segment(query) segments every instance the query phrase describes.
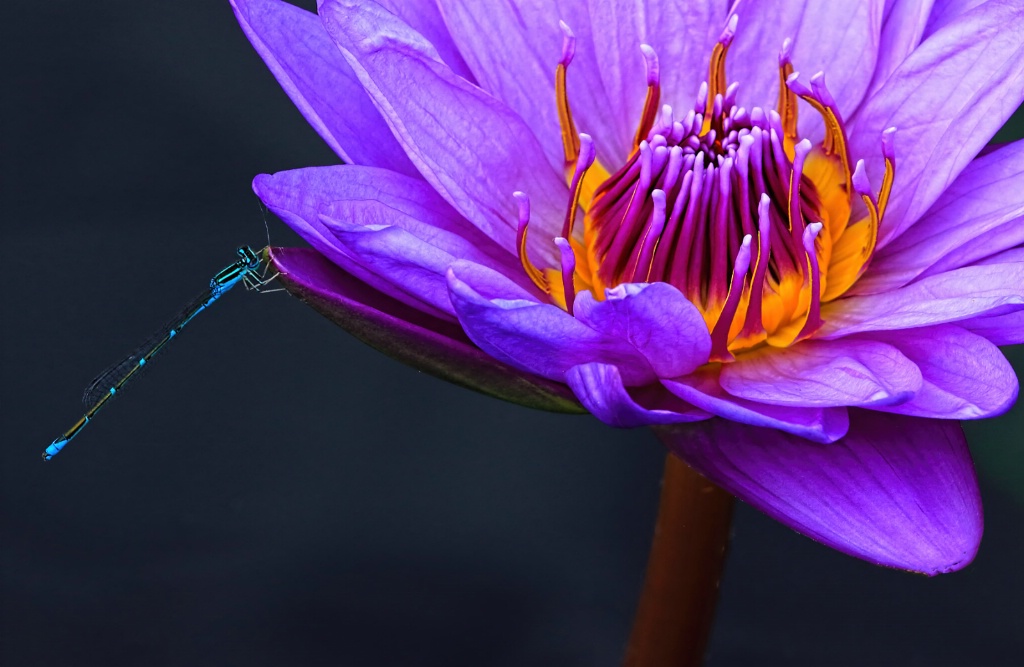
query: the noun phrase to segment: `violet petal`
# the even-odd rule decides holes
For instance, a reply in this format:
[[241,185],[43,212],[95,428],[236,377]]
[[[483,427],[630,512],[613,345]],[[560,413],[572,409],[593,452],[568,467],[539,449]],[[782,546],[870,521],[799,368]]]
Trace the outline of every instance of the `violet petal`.
[[237,18],[244,32],[290,98],[305,118],[342,160],[349,163],[381,167],[412,176],[420,175],[389,130],[350,67],[330,39],[316,15],[279,0],[230,0]]
[[918,222],[876,255],[867,274],[855,284],[854,293],[861,294],[883,292],[903,285],[925,273],[932,274],[955,269],[1018,244],[1024,242],[1024,189],[1017,184],[1024,182],[1024,139],[1002,146],[968,165],[960,175]]
[[704,320],[697,308],[674,287],[666,283],[642,284],[626,283],[606,291],[605,299],[598,301],[588,292],[580,292],[575,301],[574,314],[581,322],[601,333],[628,341],[646,358],[659,377],[673,377],[688,374],[708,361],[711,348],[711,340]]
[[426,38],[437,50],[442,60],[446,64],[457,74],[472,83],[477,82],[453,40],[436,1],[432,0],[376,0],[379,4]]
[[869,90],[869,96],[877,92],[893,72],[922,41],[934,0],[890,0],[886,4],[875,71]]
[[983,532],[982,506],[974,469],[965,438],[957,422],[906,417],[852,409],[850,432],[839,441],[824,446],[773,430],[750,427],[719,419],[693,424],[655,428],[657,434],[670,449],[714,483],[795,530],[830,547],[876,564],[933,575],[967,567],[976,554]]
[[891,345],[880,342],[844,339],[837,341],[805,341],[785,349],[766,349],[741,356],[734,362],[723,366],[720,381],[722,387],[732,395],[749,400],[775,405],[808,406],[868,406],[898,404],[910,400],[922,387],[922,375],[916,364]]
[[883,340],[896,347],[920,368],[923,378],[923,388],[909,401],[902,404],[873,408],[893,413],[945,419],[977,419],[999,415],[1009,409],[1018,397],[1019,385],[1013,368],[997,347],[983,337],[952,324],[904,331],[876,332],[869,337]]
[[1024,306],[1024,264],[994,264],[981,266],[969,266],[922,279],[904,287],[885,293],[850,297],[831,302],[822,307],[822,317],[825,323],[817,335],[821,338],[836,338],[860,332],[902,329],[947,323],[979,316],[1004,314]]
[[[739,27],[728,58],[728,80],[740,82],[742,97],[747,107],[760,106],[766,109],[775,109],[779,86],[778,57],[784,38],[792,38],[792,62],[797,71],[805,73],[807,81],[815,72],[824,72],[828,87],[844,118],[848,118],[863,98],[873,74],[878,49],[884,2],[880,0],[865,0],[860,2],[838,3],[814,0],[738,0],[731,13],[739,15]],[[817,113],[800,113],[800,135],[820,139],[822,122]]]
[[[522,190],[530,196],[534,212],[533,239],[551,239],[558,234],[568,192],[562,176],[548,164],[544,152],[530,128],[505,104],[466,81],[441,62],[435,49],[422,36],[371,0],[328,0],[320,6],[320,17],[407,153],[429,183],[464,216],[503,247],[514,247],[518,213],[511,193]],[[556,257],[553,243],[535,242],[533,254],[554,265]]]
[[521,290],[504,278],[482,266],[463,261],[455,263],[449,271],[450,296],[459,320],[470,339],[482,349],[510,365],[556,381],[565,381],[565,373],[574,366],[591,362],[611,364],[619,367],[626,385],[633,386],[654,382],[656,375],[644,357],[625,339],[613,337],[592,329],[557,306],[514,295]]
[[279,279],[290,292],[352,335],[396,360],[437,377],[470,389],[528,407],[557,412],[584,413],[567,387],[514,369],[473,346],[456,325],[433,318],[385,296],[350,276],[313,250],[294,248],[273,248],[271,252],[274,268],[282,273]]
[[[568,98],[578,129],[598,138],[596,148],[605,164],[616,165],[626,154],[618,151],[621,138],[614,128],[624,120],[609,112],[608,99],[602,86],[591,36],[591,21],[584,2],[566,2],[488,3],[469,0],[454,0],[443,3],[443,12],[454,41],[462,52],[482,87],[506,103],[533,129],[552,167],[559,171],[565,167],[555,94],[555,71],[561,56],[563,37],[558,21],[565,21],[575,36],[577,47],[567,74]],[[642,66],[636,76],[642,81]]]
[[882,88],[861,107],[851,122],[850,149],[852,157],[865,159],[872,182],[880,183],[884,164],[879,146],[882,131],[890,127],[899,128],[895,138],[897,167],[892,192],[880,232],[879,248],[886,246],[923,215],[1024,100],[1024,23],[1019,3],[992,1],[965,13],[930,37],[903,62]]
[[957,323],[961,326],[985,338],[994,344],[999,346],[1019,344],[1024,343],[1024,309],[1001,315],[972,318]]
[[849,424],[846,407],[808,407],[774,406],[734,397],[728,393],[720,386],[719,377],[720,368],[713,366],[679,378],[661,380],[662,384],[674,394],[690,404],[709,413],[740,423],[782,430],[819,443],[833,442],[846,434]]
[[601,363],[588,363],[571,367],[566,374],[567,382],[579,400],[595,417],[612,426],[626,428],[658,424],[669,424],[696,421],[711,418],[710,414],[688,405],[657,385],[633,389],[634,397],[624,386],[619,370],[614,366]]

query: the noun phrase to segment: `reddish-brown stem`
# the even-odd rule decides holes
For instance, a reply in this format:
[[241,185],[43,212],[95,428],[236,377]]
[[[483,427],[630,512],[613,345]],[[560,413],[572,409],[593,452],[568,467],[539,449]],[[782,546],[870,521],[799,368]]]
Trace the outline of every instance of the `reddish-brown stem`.
[[733,498],[697,473],[684,462],[669,453],[666,459],[659,511],[644,584],[624,660],[625,667],[698,667],[702,662],[711,630],[730,526]]

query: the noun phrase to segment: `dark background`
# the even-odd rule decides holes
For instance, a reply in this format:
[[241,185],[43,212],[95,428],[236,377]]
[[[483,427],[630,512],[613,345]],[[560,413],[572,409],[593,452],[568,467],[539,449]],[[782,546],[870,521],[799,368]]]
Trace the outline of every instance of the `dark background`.
[[[51,464],[41,463],[39,452],[82,413],[79,392],[94,374],[135,346],[231,260],[236,244],[264,244],[264,219],[249,184],[254,174],[337,162],[285,97],[237,27],[227,2],[50,2],[4,2],[2,29],[3,372],[0,465],[0,664],[17,666],[226,665],[616,665],[620,660],[642,578],[655,513],[663,451],[647,431],[612,431],[588,417],[555,416],[501,403],[417,373],[368,349],[287,295],[232,294],[202,316],[142,380]],[[978,462],[986,508],[986,538],[975,564],[962,573],[930,579],[873,567],[824,548],[739,505],[710,665],[1012,665],[1024,654],[1024,454],[1020,443],[1024,414],[1020,406],[1000,419],[966,425]],[[283,223],[268,221],[275,245],[299,243]],[[1024,135],[1020,116],[1002,139]],[[1024,372],[1020,348],[1007,352]]]

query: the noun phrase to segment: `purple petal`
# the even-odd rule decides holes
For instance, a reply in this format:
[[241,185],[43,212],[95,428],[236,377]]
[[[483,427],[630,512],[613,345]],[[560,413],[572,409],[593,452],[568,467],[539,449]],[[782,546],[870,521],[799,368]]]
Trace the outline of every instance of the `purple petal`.
[[963,568],[973,560],[981,541],[983,522],[981,501],[970,453],[958,423],[853,410],[850,432],[840,441],[824,446],[772,430],[747,427],[724,420],[656,428],[656,432],[669,448],[706,477],[734,495],[799,532],[840,551],[876,564],[934,575]]
[[333,230],[320,219],[319,210],[331,202],[377,200],[395,211],[392,221],[399,225],[410,219],[418,219],[455,234],[464,233],[475,234],[482,248],[488,247],[488,240],[459,216],[423,181],[376,168],[352,166],[335,166],[302,169],[257,176],[253,183],[253,189],[269,208],[323,255],[340,267],[375,288],[413,307],[441,318],[450,317],[450,308],[440,310],[411,295],[352,256],[337,239]]
[[436,2],[432,0],[377,0],[379,4],[428,40],[438,52],[442,61],[450,67],[456,74],[473,83],[477,82],[453,41]]
[[451,242],[444,248],[440,248],[391,223],[398,214],[378,201],[346,202],[335,206],[335,211],[341,216],[335,219],[321,215],[322,222],[329,228],[347,253],[363,267],[391,285],[388,293],[401,292],[453,317],[455,315],[447,293],[446,270],[459,257],[451,253],[461,251],[462,256],[480,261],[479,253],[474,253],[468,243]]
[[892,345],[870,341],[841,340],[837,341],[805,341],[786,349],[766,349],[738,357],[736,362],[723,366],[720,385],[732,395],[749,400],[776,405],[809,406],[866,406],[898,404],[908,401],[922,386],[922,373],[915,364]]
[[663,379],[662,384],[674,394],[690,404],[709,413],[740,423],[782,430],[819,443],[833,442],[846,434],[849,424],[846,408],[835,408],[775,406],[750,401],[732,396],[721,387],[719,381],[719,369],[713,366],[689,375],[669,380]]
[[280,280],[292,294],[359,339],[400,362],[448,381],[504,400],[534,408],[560,412],[578,413],[583,411],[566,387],[535,376],[526,375],[500,362],[472,345],[456,325],[433,318],[389,298],[354,279],[312,250],[293,248],[272,248],[274,269],[281,272]]
[[1020,344],[1024,342],[1024,309],[1002,315],[973,318],[959,322],[959,325],[985,338],[994,344],[999,346]]
[[923,273],[932,274],[955,269],[987,256],[1024,242],[1024,189],[1017,185],[1024,181],[1024,139],[1004,146],[972,162],[940,197],[920,221],[879,252],[868,272],[855,286],[857,294],[882,292],[906,284]]
[[[451,0],[443,4],[443,13],[453,38],[483,88],[503,101],[523,118],[536,135],[552,167],[561,172],[564,164],[555,93],[555,69],[561,57],[563,37],[558,21],[565,21],[575,35],[577,46],[567,77],[568,97],[579,130],[595,136],[597,149],[603,160],[615,159],[605,164],[615,165],[624,158],[625,153],[617,152],[620,137],[614,129],[619,119],[609,111],[607,98],[599,76],[591,34],[591,21],[584,2],[567,2],[485,3],[466,0]],[[643,79],[641,67],[638,76]]]
[[1018,394],[1018,382],[1013,368],[994,344],[953,324],[907,331],[870,334],[871,338],[879,338],[896,347],[920,368],[924,380],[922,388],[913,399],[902,404],[875,408],[886,412],[944,419],[977,419],[1001,414],[1012,406]]
[[[441,62],[434,48],[418,33],[370,0],[329,0],[320,6],[321,19],[406,151],[428,182],[465,217],[504,247],[514,247],[518,217],[512,192],[523,191],[531,197],[534,212],[533,239],[552,239],[558,234],[567,200],[567,188],[561,175],[550,167],[535,136],[519,116],[495,98],[466,81]],[[550,263],[555,264],[554,244],[537,242],[535,253]]]
[[649,284],[623,284],[613,289],[606,290],[606,298],[599,302],[588,292],[581,292],[575,301],[574,314],[580,321],[595,330],[612,337],[626,340],[646,358],[659,377],[673,377],[688,374],[708,361],[711,347],[711,340],[704,320],[697,308],[674,287],[666,283]]
[[935,0],[927,22],[924,38],[928,38],[933,34],[958,18],[963,14],[983,4],[989,0]]
[[[740,99],[748,109],[756,105],[768,109],[775,109],[778,92],[778,56],[785,38],[793,40],[792,64],[808,78],[818,72],[824,72],[828,87],[844,118],[848,118],[863,98],[873,74],[878,48],[884,2],[880,0],[842,3],[824,2],[817,0],[738,0],[731,13],[739,15],[739,27],[728,57],[728,80],[740,82]],[[820,117],[814,113],[800,113],[800,136],[819,136],[822,125]]]
[[625,383],[630,386],[649,384],[657,378],[645,358],[625,339],[613,337],[594,330],[556,306],[538,302],[503,277],[481,266],[459,261],[449,271],[450,297],[460,322],[471,340],[486,352],[515,367],[560,382],[564,381],[569,369],[580,364],[598,362],[618,366]]
[[881,232],[880,247],[895,239],[930,207],[1024,100],[1024,42],[1019,38],[1024,31],[1024,14],[1018,4],[993,1],[966,13],[925,41],[894,72],[881,91],[864,103],[851,124],[851,155],[865,159],[873,183],[880,183],[883,168],[880,140],[883,129],[897,127],[896,139],[896,176]]
[[825,323],[817,335],[822,338],[836,338],[860,332],[902,329],[947,323],[979,316],[1003,314],[1024,306],[1024,264],[996,264],[992,265],[966,267],[922,279],[907,286],[885,293],[850,297],[826,304],[821,310]]
[[708,419],[711,415],[686,404],[658,385],[636,388],[630,393],[623,384],[620,372],[615,366],[599,363],[589,363],[571,367],[566,374],[567,382],[581,403],[600,420],[612,426],[626,428],[649,425],[689,422]]
[[873,95],[914,49],[919,45],[922,40],[934,0],[892,0],[886,4],[875,71],[869,90],[869,95]]
[[328,36],[316,15],[279,0],[230,0],[237,18],[244,32],[290,98],[313,128],[345,162],[387,168],[404,174],[419,176],[417,171],[389,130],[351,69]]
[[[682,3],[671,0],[599,0],[589,3],[592,24],[595,28],[593,38],[600,78],[595,85],[607,92],[609,108],[604,112],[616,122],[614,150],[619,161],[628,155],[635,130],[640,118],[646,93],[645,64],[640,48],[641,43],[651,45],[663,64],[661,71],[661,98],[663,103],[671,105],[680,118],[693,107],[700,83],[708,77],[708,61],[715,43],[726,24],[729,2],[721,0],[693,3]],[[604,137],[595,134],[599,147]]]

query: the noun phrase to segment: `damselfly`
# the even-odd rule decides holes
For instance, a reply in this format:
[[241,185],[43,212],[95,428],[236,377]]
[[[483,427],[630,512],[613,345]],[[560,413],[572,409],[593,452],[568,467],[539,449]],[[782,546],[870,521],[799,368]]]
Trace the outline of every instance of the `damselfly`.
[[138,377],[150,361],[200,313],[237,284],[242,283],[247,289],[257,291],[276,276],[266,277],[266,268],[269,264],[267,247],[256,253],[248,245],[237,248],[239,259],[219,272],[211,279],[207,288],[180,311],[176,316],[123,359],[99,374],[88,386],[83,395],[83,402],[90,408],[74,425],[51,443],[42,454],[43,460],[49,460],[58,454],[94,417],[103,407],[132,381]]

